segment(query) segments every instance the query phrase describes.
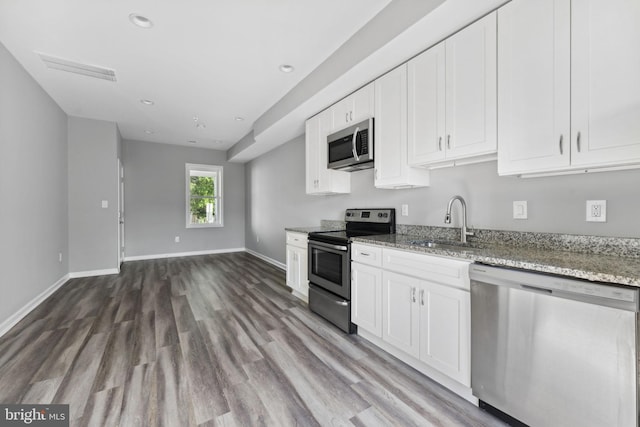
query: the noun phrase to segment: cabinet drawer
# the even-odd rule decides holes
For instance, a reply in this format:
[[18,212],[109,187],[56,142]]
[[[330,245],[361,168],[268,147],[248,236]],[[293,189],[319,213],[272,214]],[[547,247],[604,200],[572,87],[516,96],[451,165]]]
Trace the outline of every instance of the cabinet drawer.
[[468,269],[470,262],[461,260],[457,260],[434,256],[414,253],[385,248],[383,251],[382,264],[384,269],[415,277],[433,282],[449,285],[466,290],[470,290]]
[[352,250],[351,259],[352,261],[374,266],[382,266],[382,248],[365,245],[354,243],[352,246]]
[[291,232],[287,232],[286,235],[286,244],[296,246],[302,248],[306,248],[307,246],[307,234],[303,233]]

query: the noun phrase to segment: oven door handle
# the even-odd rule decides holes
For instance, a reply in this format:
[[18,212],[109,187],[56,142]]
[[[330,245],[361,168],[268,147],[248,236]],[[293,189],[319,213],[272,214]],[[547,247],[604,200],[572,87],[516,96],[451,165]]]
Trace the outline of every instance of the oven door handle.
[[347,252],[348,251],[348,247],[344,245],[334,245],[316,241],[309,241],[309,245],[312,246],[318,246],[324,248],[332,249],[340,251]]
[[342,306],[347,306],[349,305],[349,301],[345,300],[341,301],[335,301],[336,304]]

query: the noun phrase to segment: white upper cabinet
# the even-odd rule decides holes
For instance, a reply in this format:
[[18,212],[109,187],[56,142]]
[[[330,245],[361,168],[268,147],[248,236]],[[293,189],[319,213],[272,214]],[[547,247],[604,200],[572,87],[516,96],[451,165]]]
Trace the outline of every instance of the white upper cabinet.
[[306,194],[321,195],[341,193],[350,193],[350,176],[348,172],[337,171],[327,168],[327,136],[331,131],[333,126],[332,121],[332,114],[331,110],[326,110],[307,120],[305,128],[305,140]]
[[593,0],[514,0],[498,10],[498,170],[500,175],[521,174],[549,174],[629,165],[640,162],[640,2],[628,0],[599,1]]
[[374,84],[370,83],[362,88],[335,104],[330,108],[333,119],[333,130],[338,130],[347,126],[351,123],[357,122],[374,115]]
[[379,188],[404,188],[424,186],[429,185],[429,174],[428,170],[413,168],[408,164],[407,149],[407,65],[406,63],[375,80],[375,109],[374,138],[375,152],[374,156],[375,174],[375,186]]
[[408,158],[411,165],[431,167],[491,159],[495,158],[497,142],[496,12],[488,15],[408,62]]
[[613,165],[640,161],[640,0],[576,0],[571,3],[571,106],[572,110],[571,123],[572,165],[583,167],[596,166],[604,163]]
[[551,170],[569,166],[570,158],[569,129],[570,99],[570,4],[569,0],[514,0],[498,10],[498,134],[499,138],[498,171],[501,175],[537,171]]

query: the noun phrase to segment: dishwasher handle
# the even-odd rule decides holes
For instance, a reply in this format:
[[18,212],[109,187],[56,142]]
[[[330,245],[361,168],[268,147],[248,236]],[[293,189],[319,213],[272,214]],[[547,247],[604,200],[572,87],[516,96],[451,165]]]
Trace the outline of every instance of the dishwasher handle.
[[519,285],[523,290],[527,290],[531,291],[536,292],[551,294],[553,293],[553,290],[544,288],[540,288],[540,287],[523,284]]

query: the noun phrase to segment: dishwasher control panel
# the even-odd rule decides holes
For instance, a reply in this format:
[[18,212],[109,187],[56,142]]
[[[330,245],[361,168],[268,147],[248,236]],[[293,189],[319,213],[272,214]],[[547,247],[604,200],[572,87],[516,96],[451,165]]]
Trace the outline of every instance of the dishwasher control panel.
[[618,285],[593,282],[581,279],[567,278],[550,274],[478,264],[470,265],[470,280],[518,288],[532,292],[545,293],[549,295],[562,296],[573,299],[580,299],[599,300],[601,304],[611,305],[637,311],[639,302],[639,290]]

